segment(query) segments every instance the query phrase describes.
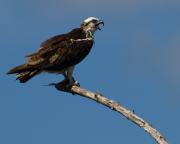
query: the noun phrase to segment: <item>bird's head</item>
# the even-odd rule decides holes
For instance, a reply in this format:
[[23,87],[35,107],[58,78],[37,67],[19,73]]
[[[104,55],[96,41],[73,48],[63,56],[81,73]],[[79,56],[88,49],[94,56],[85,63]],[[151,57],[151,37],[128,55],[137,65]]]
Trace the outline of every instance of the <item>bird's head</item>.
[[101,20],[95,17],[90,17],[86,19],[81,23],[81,29],[82,27],[84,31],[89,32],[93,35],[96,30],[101,30],[101,26],[104,26],[104,22]]

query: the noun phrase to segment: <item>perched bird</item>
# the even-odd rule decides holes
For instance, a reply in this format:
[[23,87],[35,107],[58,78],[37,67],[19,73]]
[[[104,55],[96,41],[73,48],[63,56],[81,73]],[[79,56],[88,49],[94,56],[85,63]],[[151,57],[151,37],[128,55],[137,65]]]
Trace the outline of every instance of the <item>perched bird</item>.
[[16,79],[23,83],[27,82],[29,80],[33,77],[40,73],[46,71],[44,72],[63,74],[65,78],[65,80],[68,80],[70,85],[73,85],[75,82],[73,75],[74,66],[80,62],[87,56],[91,49],[93,45],[94,41],[94,34],[96,30],[101,30],[101,26],[104,26],[104,22],[99,19],[95,17],[90,17],[86,19],[81,23],[80,28],[76,28],[74,29],[68,33],[55,36],[43,42],[40,46],[39,50],[36,52],[32,54],[25,56],[27,57],[27,61],[26,63],[13,68],[6,73],[9,74],[16,74]]

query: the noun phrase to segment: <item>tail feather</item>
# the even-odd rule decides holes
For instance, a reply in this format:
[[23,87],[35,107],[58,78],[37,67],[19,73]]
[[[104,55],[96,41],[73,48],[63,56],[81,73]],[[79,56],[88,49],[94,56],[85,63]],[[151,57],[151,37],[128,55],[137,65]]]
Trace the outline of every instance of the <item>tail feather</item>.
[[21,73],[23,72],[30,71],[34,70],[35,69],[31,66],[27,64],[23,64],[18,66],[17,66],[11,69],[6,73],[8,74]]
[[38,70],[34,70],[32,71],[28,71],[20,73],[17,73],[16,76],[16,80],[19,80],[21,84],[22,83],[25,83],[26,82],[36,75],[41,71]]
[[40,70],[36,68],[34,68],[31,66],[27,64],[23,64],[18,66],[14,68],[13,68],[6,73],[9,74],[16,74],[16,79],[20,81],[20,83],[24,83],[28,81],[30,79],[36,75],[40,72]]

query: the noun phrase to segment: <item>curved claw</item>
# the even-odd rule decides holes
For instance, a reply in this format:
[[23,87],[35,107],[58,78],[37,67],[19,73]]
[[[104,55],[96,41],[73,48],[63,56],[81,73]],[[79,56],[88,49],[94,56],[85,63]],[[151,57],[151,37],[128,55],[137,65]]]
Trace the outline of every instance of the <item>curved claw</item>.
[[76,82],[75,80],[74,85],[80,87],[80,84],[77,80]]
[[[51,83],[47,85],[44,86],[54,86],[57,90],[66,91],[64,92],[68,91],[71,91],[72,86],[76,86],[80,87],[80,85],[78,81],[76,81],[73,77],[73,82],[71,82],[67,79],[65,79],[62,81],[58,83]],[[72,93],[73,95],[76,93]]]

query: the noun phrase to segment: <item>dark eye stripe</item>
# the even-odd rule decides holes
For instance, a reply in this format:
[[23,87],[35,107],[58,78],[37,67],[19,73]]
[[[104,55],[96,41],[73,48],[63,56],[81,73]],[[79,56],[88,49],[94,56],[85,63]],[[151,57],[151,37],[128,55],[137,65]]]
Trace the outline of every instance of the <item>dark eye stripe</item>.
[[98,21],[96,20],[92,20],[93,23],[96,23]]
[[85,26],[89,25],[90,22],[86,23],[85,22]]

